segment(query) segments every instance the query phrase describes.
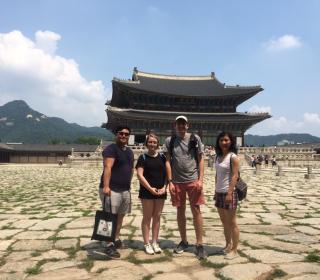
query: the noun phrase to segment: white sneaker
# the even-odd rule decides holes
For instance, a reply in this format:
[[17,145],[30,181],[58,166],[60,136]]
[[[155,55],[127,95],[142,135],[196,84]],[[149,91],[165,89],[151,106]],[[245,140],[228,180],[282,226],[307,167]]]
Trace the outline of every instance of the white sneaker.
[[147,254],[152,255],[155,253],[150,243],[144,245],[145,251]]
[[157,242],[154,242],[152,245],[154,252],[158,254],[162,252],[162,250],[159,246]]

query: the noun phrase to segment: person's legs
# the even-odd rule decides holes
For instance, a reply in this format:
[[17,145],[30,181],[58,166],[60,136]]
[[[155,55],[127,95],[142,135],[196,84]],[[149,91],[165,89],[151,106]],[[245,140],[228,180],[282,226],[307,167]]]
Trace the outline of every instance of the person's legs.
[[191,210],[193,217],[193,222],[195,230],[196,235],[197,245],[201,245],[203,242],[202,237],[203,239],[203,221],[202,214],[199,206],[205,203],[203,192],[203,191],[198,189],[198,187],[197,182],[191,182],[186,185],[186,187],[190,204]]
[[112,213],[117,213],[118,215],[117,223],[117,227],[115,235],[115,240],[119,240],[120,236],[120,232],[123,222],[124,216],[129,213],[131,212],[131,196],[130,191],[116,192],[111,191],[111,197],[110,195],[112,208]]
[[202,236],[203,238],[203,220],[201,211],[199,205],[190,205],[193,217],[193,222],[195,230],[196,235],[196,239],[197,245],[198,245],[203,243]]
[[186,228],[186,214],[185,216],[186,209],[186,205],[182,205],[184,206],[177,207],[177,217],[178,227],[181,239],[181,240],[186,242],[187,241]]
[[224,248],[226,252],[228,252],[230,251],[232,247],[231,238],[231,230],[228,223],[227,222],[227,217],[226,215],[228,210],[221,208],[217,208],[220,218],[221,221],[223,226],[225,239],[226,243],[225,248]]
[[119,212],[117,220],[117,226],[115,236],[115,240],[119,240],[121,227],[122,227],[123,219],[125,215],[126,214],[120,214]]
[[152,218],[152,243],[156,243],[158,241],[158,237],[159,233],[160,225],[161,214],[163,209],[165,199],[156,199],[154,200],[153,201],[154,205],[153,209]]
[[237,254],[237,249],[239,241],[239,229],[237,224],[236,215],[236,209],[229,209],[231,210],[226,210],[226,216],[227,222],[229,226],[231,234],[232,244],[231,252],[234,254]]
[[150,228],[150,224],[154,209],[154,200],[152,199],[141,199],[142,205],[143,216],[141,224],[142,233],[144,242],[144,244],[148,244],[149,242],[149,236]]
[[187,242],[186,229],[186,218],[185,214],[186,208],[186,190],[184,186],[186,184],[175,184],[175,193],[172,197],[172,205],[176,207],[177,207],[177,217],[178,227],[180,235],[182,241]]
[[199,259],[206,259],[207,257],[207,253],[203,246],[203,221],[202,214],[199,206],[205,203],[203,192],[202,189],[197,188],[199,187],[197,182],[190,182],[192,183],[188,183],[186,187],[190,204],[191,210],[193,217],[193,222],[196,235],[196,254]]

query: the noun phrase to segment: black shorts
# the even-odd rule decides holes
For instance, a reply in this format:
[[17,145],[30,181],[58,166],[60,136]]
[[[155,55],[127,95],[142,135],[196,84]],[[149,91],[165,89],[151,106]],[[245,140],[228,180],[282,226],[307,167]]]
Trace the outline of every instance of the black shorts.
[[147,190],[146,188],[142,187],[140,187],[139,192],[139,198],[142,199],[165,199],[167,198],[167,194],[165,193],[164,195],[158,196],[154,195]]

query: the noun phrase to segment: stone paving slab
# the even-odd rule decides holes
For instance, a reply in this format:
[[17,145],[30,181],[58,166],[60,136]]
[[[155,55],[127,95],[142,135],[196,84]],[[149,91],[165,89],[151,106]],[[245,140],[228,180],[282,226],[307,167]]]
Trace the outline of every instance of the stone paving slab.
[[49,230],[54,231],[58,229],[61,225],[71,220],[70,218],[51,218],[51,219],[40,221],[36,223],[36,224],[29,228],[29,230]]
[[304,274],[304,275],[291,278],[288,279],[292,280],[319,280],[320,278],[320,274]]
[[251,264],[236,264],[228,266],[222,268],[220,274],[224,277],[228,279],[247,280],[254,280],[268,273],[271,273],[272,269],[273,268],[269,265],[261,263],[253,263]]
[[15,240],[0,240],[0,251],[4,251],[7,250],[7,249],[11,244],[15,242]]
[[280,263],[279,268],[285,272],[289,275],[299,275],[308,273],[312,274],[310,273],[320,274],[320,265],[315,263],[310,263],[298,262],[294,262],[296,263],[288,264],[281,264]]
[[53,241],[49,240],[31,240],[25,239],[27,240],[19,240],[15,243],[12,246],[12,250],[17,251],[21,251],[25,250],[27,251],[31,249],[32,249],[36,251],[45,251],[49,250],[53,248]]
[[249,257],[253,258],[267,264],[276,264],[283,263],[298,262],[303,260],[305,256],[298,254],[292,254],[274,251],[272,250],[259,249],[261,250],[244,250],[244,252],[243,253]]
[[51,271],[44,272],[38,275],[27,277],[28,280],[79,280],[83,280],[90,279],[91,277],[87,271],[83,269],[73,268],[62,268],[64,269],[59,269]]
[[101,173],[101,168],[59,168],[55,166],[37,165],[30,166],[0,165],[1,196],[6,199],[0,202],[0,280],[39,279],[80,279],[171,279],[177,280],[182,279],[218,279],[222,277],[233,279],[267,279],[277,269],[287,274],[283,279],[320,279],[319,263],[320,239],[320,195],[318,191],[320,180],[318,175],[312,180],[305,180],[300,171],[290,173],[290,176],[278,177],[269,171],[255,176],[250,168],[243,169],[242,174],[249,186],[248,198],[240,206],[237,212],[240,231],[239,257],[228,261],[221,255],[215,255],[225,244],[221,223],[213,202],[213,184],[215,172],[210,169],[205,170],[204,192],[207,203],[202,208],[205,234],[204,240],[209,256],[206,262],[200,262],[195,255],[195,234],[189,206],[187,204],[187,233],[190,246],[183,255],[173,254],[173,249],[180,241],[176,219],[176,209],[171,206],[170,199],[166,200],[162,217],[159,240],[160,246],[166,251],[159,255],[151,256],[144,254],[140,227],[142,218],[140,201],[138,197],[138,182],[135,175],[132,186],[132,213],[125,217],[121,237],[125,246],[120,250],[121,260],[110,260],[105,253],[105,243],[90,240],[95,212],[100,206],[97,190]]

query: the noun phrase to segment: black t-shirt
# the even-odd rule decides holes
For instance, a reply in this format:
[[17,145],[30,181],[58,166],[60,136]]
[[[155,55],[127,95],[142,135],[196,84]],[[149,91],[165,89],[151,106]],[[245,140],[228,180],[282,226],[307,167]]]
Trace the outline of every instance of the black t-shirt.
[[[133,165],[134,163],[134,158],[132,150],[128,147],[124,150],[120,149],[116,144],[112,144],[107,146],[102,153],[104,159],[107,158],[115,158],[114,164],[111,170],[110,189],[114,191],[122,191],[129,190],[131,182]],[[100,188],[103,188],[103,175],[102,173],[100,185]]]
[[159,189],[163,187],[165,183],[166,174],[165,163],[165,157],[164,155],[159,153],[156,157],[153,157],[146,154],[140,155],[140,156],[137,161],[136,168],[141,167],[145,168],[144,169],[143,175],[152,187],[155,187]]

